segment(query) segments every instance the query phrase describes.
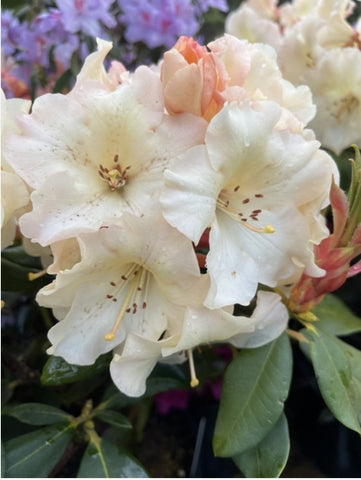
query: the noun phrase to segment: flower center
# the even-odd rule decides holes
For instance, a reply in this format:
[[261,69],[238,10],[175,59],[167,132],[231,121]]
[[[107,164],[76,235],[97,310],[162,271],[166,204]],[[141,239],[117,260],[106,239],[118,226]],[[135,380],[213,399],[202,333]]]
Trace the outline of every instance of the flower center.
[[336,118],[338,123],[341,123],[343,116],[346,112],[349,116],[355,108],[356,109],[359,103],[359,100],[351,93],[348,94],[341,98],[337,104],[339,107],[336,114]]
[[[228,191],[223,190],[217,200],[217,207],[228,215],[234,220],[240,223],[250,230],[257,233],[273,233],[276,231],[272,225],[267,225],[260,227],[256,226],[249,221],[257,222],[259,221],[258,216],[262,213],[262,209],[258,208],[250,210],[249,205],[252,201],[252,198],[248,197],[242,198],[241,203],[247,210],[247,214],[241,211],[238,212],[232,208],[230,200],[226,196],[232,196],[239,190],[239,185],[236,185],[233,190],[232,195],[228,195]],[[263,194],[257,193],[253,195],[255,199],[259,199],[263,198]],[[232,201],[232,205],[236,202]],[[238,204],[238,197],[237,202]]]
[[118,282],[114,281],[110,282],[113,292],[108,294],[107,297],[110,301],[116,302],[119,295],[123,290],[127,288],[127,292],[124,300],[115,322],[111,331],[104,335],[104,339],[111,342],[115,337],[116,332],[120,325],[125,314],[136,314],[139,308],[144,310],[147,306],[147,299],[149,287],[150,273],[145,269],[137,264],[132,264],[127,273],[121,276]]
[[131,166],[129,165],[123,169],[119,163],[119,156],[115,155],[111,169],[109,169],[100,164],[99,166],[98,173],[102,179],[107,182],[111,191],[124,187],[127,182],[128,178],[128,172]]

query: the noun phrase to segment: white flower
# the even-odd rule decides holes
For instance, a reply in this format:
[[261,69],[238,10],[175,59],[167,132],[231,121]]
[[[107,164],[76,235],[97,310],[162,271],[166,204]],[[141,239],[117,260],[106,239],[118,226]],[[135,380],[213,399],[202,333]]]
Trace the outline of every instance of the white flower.
[[326,50],[318,63],[313,76],[308,82],[312,90],[314,100],[317,106],[317,114],[315,118],[310,124],[323,146],[330,149],[339,154],[353,143],[361,147],[361,50],[349,48]]
[[320,204],[327,202],[334,164],[327,154],[319,155],[319,143],[307,134],[303,135],[277,128],[277,123],[281,116],[281,109],[275,102],[265,101],[251,105],[247,103],[226,105],[211,121],[205,137],[205,146],[194,146],[181,158],[165,171],[166,184],[161,199],[163,213],[168,222],[177,228],[197,244],[204,230],[210,225],[210,249],[207,259],[207,267],[212,282],[205,304],[212,309],[236,303],[247,305],[256,293],[258,283],[273,287],[280,283],[285,284],[296,281],[304,269],[319,277],[323,272],[314,264],[311,244],[328,234],[319,212]]
[[269,45],[256,43],[252,44],[228,34],[207,44],[219,64],[218,68],[225,71],[228,77],[226,88],[221,92],[225,101],[262,100],[273,100],[283,107],[283,115],[287,117],[288,128],[300,132],[315,115],[315,109],[309,88],[303,85],[296,87],[284,79],[278,64],[276,51]]
[[48,335],[52,345],[48,352],[60,356],[70,363],[82,365],[92,364],[100,354],[110,351],[125,340],[129,332],[134,332],[152,341],[156,341],[169,330],[174,331],[180,328],[183,321],[185,305],[201,306],[206,291],[191,242],[169,225],[160,217],[137,217],[125,213],[123,227],[113,226],[91,233],[79,235],[79,243],[81,254],[81,261],[75,264],[72,269],[59,272],[53,283],[43,288],[36,297],[40,305],[53,308],[60,321],[50,330]]
[[112,48],[112,42],[111,42],[96,38],[98,50],[90,54],[85,60],[80,72],[79,71],[74,89],[80,91],[84,90],[86,91],[90,88],[99,88],[111,91],[118,87],[117,86],[128,78],[129,73],[121,63],[113,61],[109,72],[106,72],[103,63],[105,58]]
[[2,151],[1,166],[1,249],[5,248],[13,243],[15,236],[19,216],[22,212],[22,209],[28,205],[29,201],[29,192],[24,182],[12,169],[9,165],[4,150],[4,146],[9,135],[17,130],[15,119],[21,113],[27,114],[30,108],[30,101],[19,99],[6,99],[3,91],[1,89],[1,107],[2,111],[1,134]]
[[242,348],[253,348],[267,343],[280,335],[286,327],[288,319],[288,313],[279,296],[273,293],[260,291],[258,295],[257,306],[250,317],[233,315],[225,309],[211,310],[204,308],[192,308],[186,309],[185,318],[178,331],[157,341],[153,341],[136,334],[129,334],[124,345],[115,349],[113,359],[110,365],[110,370],[113,381],[121,391],[130,396],[139,396],[145,392],[147,378],[157,362],[184,362],[187,358],[183,352],[187,352],[190,363],[191,377],[191,384],[195,386],[197,382],[191,349],[199,345],[225,341]]
[[[238,9],[231,11],[226,18],[225,25],[225,31],[241,39],[246,39],[252,43],[265,43],[271,45],[277,50],[281,42],[281,35],[280,28],[276,21],[275,13],[276,11],[275,2],[264,1],[258,8],[254,1],[242,2]],[[269,4],[267,9],[267,4]]]
[[161,85],[159,77],[148,68],[141,66],[136,71],[131,82],[122,84],[114,91],[90,87],[87,91],[83,82],[68,95],[50,94],[38,98],[34,103],[31,115],[25,116],[20,121],[21,135],[10,137],[5,149],[10,164],[34,191],[32,195],[33,210],[22,217],[20,223],[23,234],[44,246],[54,242],[73,237],[82,232],[93,231],[105,225],[121,223],[122,212],[127,211],[140,216],[151,209],[162,183],[162,172],[170,158],[185,151],[188,147],[203,141],[205,120],[186,114],[171,118],[164,113]]

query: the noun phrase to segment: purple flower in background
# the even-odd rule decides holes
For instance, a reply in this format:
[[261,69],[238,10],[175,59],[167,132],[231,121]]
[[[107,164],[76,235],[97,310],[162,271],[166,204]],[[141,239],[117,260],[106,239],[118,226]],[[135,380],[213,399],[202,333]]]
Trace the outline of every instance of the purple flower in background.
[[16,49],[20,23],[18,19],[12,15],[11,11],[5,10],[1,10],[1,36],[2,52],[6,57],[10,56],[14,54]]
[[196,11],[195,7],[190,0],[137,0],[130,2],[127,0],[118,0],[118,3],[123,12],[119,20],[126,26],[125,37],[128,42],[134,42],[141,41],[151,48],[162,46],[170,48],[174,45],[180,35],[193,36],[199,30],[199,25],[196,15]]
[[66,30],[71,33],[83,32],[85,34],[94,37],[108,37],[100,22],[110,29],[116,26],[116,22],[114,18],[109,12],[110,7],[114,0],[62,0],[57,2],[59,10],[60,10],[63,16],[63,22]]
[[227,2],[227,0],[201,0],[197,2],[196,3],[196,7],[200,14],[205,12],[210,8],[214,8],[224,12],[228,12],[229,8]]

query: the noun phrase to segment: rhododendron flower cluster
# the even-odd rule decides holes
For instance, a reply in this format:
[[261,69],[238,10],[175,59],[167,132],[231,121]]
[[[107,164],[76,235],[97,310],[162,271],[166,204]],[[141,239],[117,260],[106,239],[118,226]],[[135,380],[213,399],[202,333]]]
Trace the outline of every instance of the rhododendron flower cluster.
[[317,107],[317,114],[309,125],[315,131],[317,138],[323,146],[338,154],[353,144],[361,146],[361,132],[360,128],[361,108],[361,23],[360,18],[352,23],[348,21],[356,3],[348,0],[319,0],[312,2],[296,0],[278,6],[277,0],[246,0],[237,10],[230,13],[226,21],[226,31],[240,38],[246,38],[252,42],[262,42],[272,45],[277,51],[280,68],[284,77],[297,85],[308,85],[312,91],[313,99]]
[[[273,48],[226,35],[203,47],[190,38],[183,37],[164,56],[158,65],[150,67],[141,65],[132,73],[118,63],[107,72],[102,65],[111,47],[109,42],[98,40],[98,51],[88,56],[73,88],[68,94],[46,94],[36,99],[30,112],[17,115],[17,132],[6,136],[3,156],[29,190],[31,204],[20,218],[19,227],[23,236],[53,251],[54,261],[47,271],[55,276],[53,282],[39,291],[37,299],[40,305],[52,308],[58,323],[49,330],[49,352],[77,365],[91,365],[101,354],[114,351],[109,371],[119,389],[129,395],[138,396],[144,393],[146,379],[158,361],[179,362],[189,359],[191,386],[198,383],[192,355],[192,348],[205,344],[228,342],[238,348],[260,346],[278,337],[287,328],[288,312],[279,292],[289,291],[303,276],[322,277],[325,272],[315,261],[314,248],[329,234],[321,210],[328,205],[331,182],[338,182],[338,171],[331,157],[321,149],[313,131],[307,127],[315,112],[308,86],[295,86],[281,76]],[[249,314],[238,315],[235,305],[249,307]]]

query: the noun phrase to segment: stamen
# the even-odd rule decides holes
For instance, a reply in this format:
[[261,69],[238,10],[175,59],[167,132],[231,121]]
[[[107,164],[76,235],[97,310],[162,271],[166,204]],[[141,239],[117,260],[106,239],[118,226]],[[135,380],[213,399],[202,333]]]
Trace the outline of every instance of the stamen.
[[193,388],[197,387],[199,385],[199,381],[196,375],[194,363],[194,361],[192,349],[188,349],[187,351],[191,377],[190,386]]
[[37,279],[42,277],[42,276],[46,275],[47,271],[47,269],[45,269],[38,272],[29,272],[28,275],[28,279],[29,281],[33,281]]
[[[140,308],[143,310],[147,307],[147,298],[149,287],[150,275],[148,271],[142,267],[139,271],[138,264],[133,264],[126,273],[121,275],[121,280],[123,280],[115,293],[113,290],[112,294],[108,294],[105,296],[115,302],[119,299],[114,295],[118,295],[123,289],[128,288],[127,293],[113,327],[111,331],[107,333],[104,337],[105,340],[110,341],[114,340],[116,332],[126,312],[127,313],[136,314]],[[117,285],[114,281],[109,283],[113,286]]]
[[[268,224],[261,228],[255,226],[250,224],[247,219],[242,212],[236,213],[231,209],[229,207],[229,201],[225,201],[218,198],[217,201],[217,206],[226,213],[237,221],[241,221],[243,225],[253,232],[260,233],[274,233],[275,229],[273,226]],[[254,221],[258,221],[258,215],[263,211],[260,209],[256,209],[248,216]],[[242,203],[248,203],[250,200],[247,198],[242,201]]]
[[128,180],[128,171],[132,166],[130,165],[123,169],[119,163],[119,156],[115,154],[113,162],[113,168],[109,169],[100,164],[99,166],[98,173],[101,178],[109,184],[110,190],[114,191],[116,189],[124,187]]
[[104,335],[104,339],[107,341],[111,341],[115,339],[115,334],[121,322],[124,315],[129,307],[129,304],[132,297],[137,286],[138,282],[138,279],[135,275],[130,286],[126,297],[112,329],[110,332]]

